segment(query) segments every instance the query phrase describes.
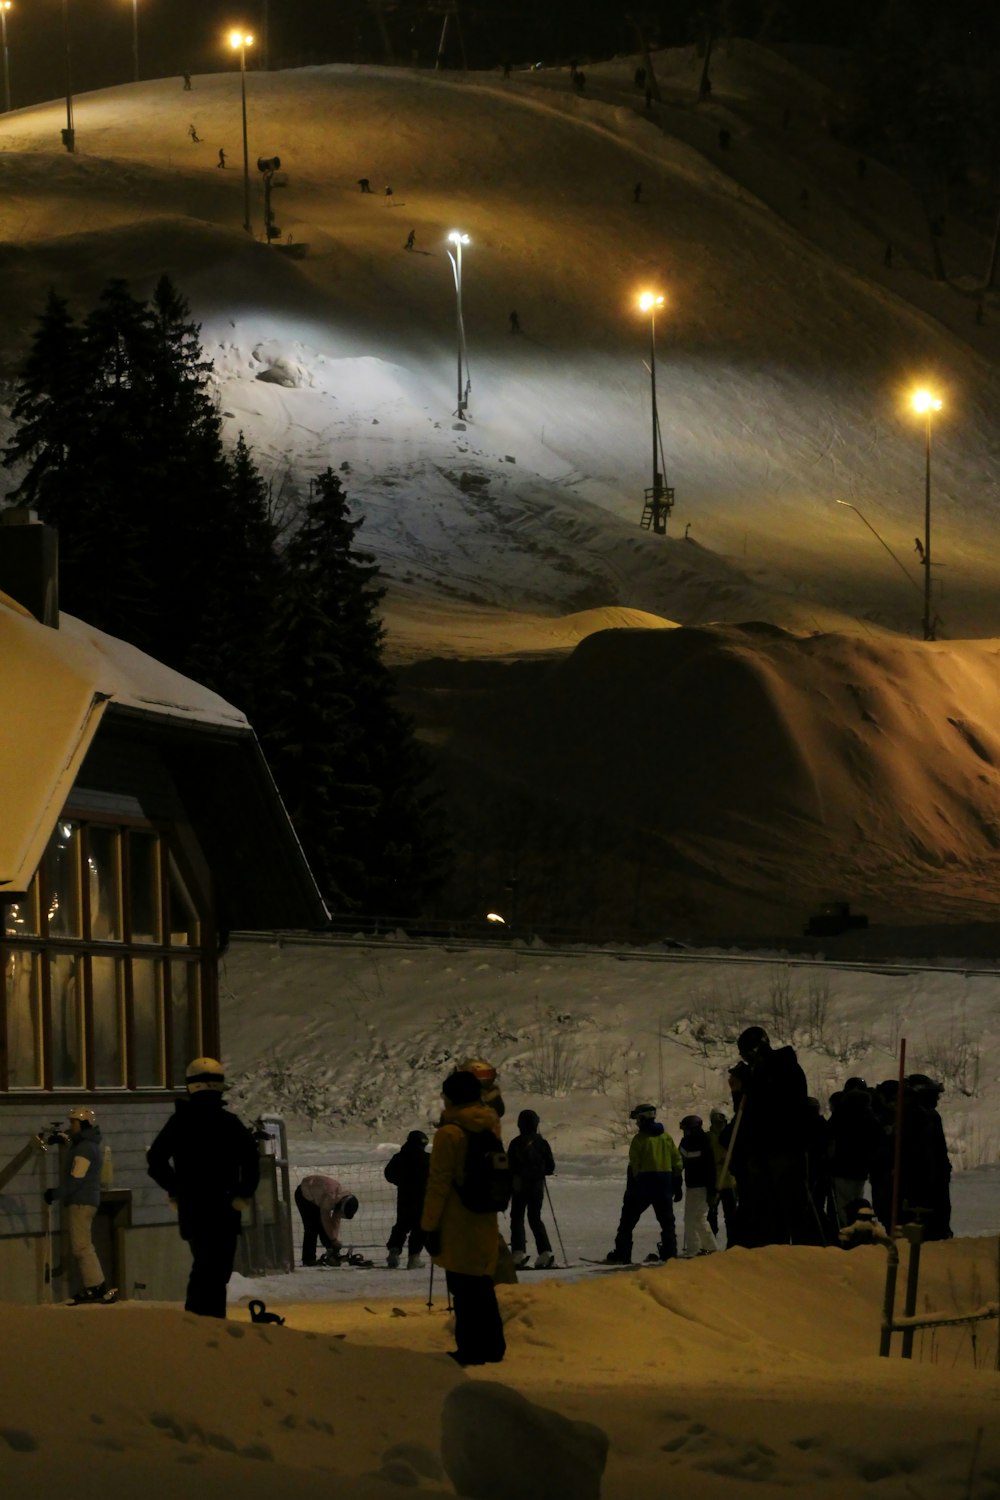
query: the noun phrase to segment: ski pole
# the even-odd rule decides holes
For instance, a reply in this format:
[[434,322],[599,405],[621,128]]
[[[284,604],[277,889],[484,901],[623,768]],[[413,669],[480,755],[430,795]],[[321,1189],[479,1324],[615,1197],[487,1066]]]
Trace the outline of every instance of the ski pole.
[[721,1170],[719,1176],[719,1181],[723,1180],[729,1171],[729,1167],[740,1123],[742,1118],[746,1095],[742,1094],[740,1099]]
[[433,1296],[434,1264],[433,1258],[430,1263],[429,1285],[427,1306],[430,1310],[433,1306]]
[[562,1239],[561,1234],[549,1191],[547,1180],[543,1178],[543,1183],[545,1190],[545,1195],[552,1218],[557,1237],[563,1257],[563,1264],[568,1267],[568,1260]]

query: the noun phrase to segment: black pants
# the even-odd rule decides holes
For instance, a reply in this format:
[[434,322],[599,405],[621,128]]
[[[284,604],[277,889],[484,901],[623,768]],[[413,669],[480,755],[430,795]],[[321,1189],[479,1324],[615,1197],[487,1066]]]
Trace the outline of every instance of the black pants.
[[544,1180],[537,1182],[525,1182],[521,1188],[513,1192],[510,1211],[511,1249],[516,1254],[526,1250],[525,1213],[539,1254],[550,1252],[552,1247],[541,1214],[544,1198]]
[[185,1310],[199,1315],[224,1319],[226,1315],[227,1287],[232,1274],[239,1231],[238,1216],[232,1215],[233,1223],[199,1225],[189,1230],[186,1236],[192,1253],[192,1265],[187,1287]]
[[648,1182],[642,1177],[627,1182],[615,1244],[615,1254],[624,1259],[631,1259],[634,1229],[645,1211],[651,1206],[661,1229],[660,1252],[663,1260],[677,1255],[673,1199],[673,1173],[651,1173],[652,1182]]
[[460,1364],[469,1365],[501,1361],[507,1349],[492,1276],[474,1276],[447,1270],[446,1281],[454,1305],[456,1350]]
[[738,1176],[741,1243],[749,1249],[774,1244],[825,1244],[817,1210],[810,1195],[805,1154],[790,1152],[750,1156],[742,1163]]
[[738,1222],[737,1192],[733,1187],[719,1190],[717,1205],[708,1209],[708,1221],[713,1233],[718,1234],[719,1208],[721,1204],[725,1228],[727,1249],[740,1244]]
[[421,1208],[410,1210],[397,1204],[396,1219],[386,1245],[387,1250],[391,1253],[400,1253],[408,1240],[408,1256],[418,1255],[423,1248],[424,1242],[420,1226]]
[[335,1248],[334,1243],[326,1233],[323,1227],[319,1207],[302,1196],[301,1186],[297,1186],[294,1193],[294,1200],[302,1221],[303,1230],[302,1247],[302,1264],[306,1266],[315,1265],[317,1260],[316,1249],[318,1238],[326,1251]]

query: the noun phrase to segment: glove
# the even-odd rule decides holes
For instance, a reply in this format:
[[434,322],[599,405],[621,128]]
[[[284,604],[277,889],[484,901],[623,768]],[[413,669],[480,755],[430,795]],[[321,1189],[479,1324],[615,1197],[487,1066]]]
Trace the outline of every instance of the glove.
[[59,1192],[57,1188],[50,1187],[45,1190],[43,1195],[45,1203],[49,1205],[58,1200]]
[[242,1214],[251,1207],[252,1200],[237,1197],[230,1201],[232,1209]]
[[683,1197],[683,1182],[679,1179],[674,1182],[673,1189],[673,1201],[677,1203],[681,1202]]
[[440,1255],[441,1251],[441,1233],[440,1229],[422,1231],[424,1244],[431,1257],[436,1257]]

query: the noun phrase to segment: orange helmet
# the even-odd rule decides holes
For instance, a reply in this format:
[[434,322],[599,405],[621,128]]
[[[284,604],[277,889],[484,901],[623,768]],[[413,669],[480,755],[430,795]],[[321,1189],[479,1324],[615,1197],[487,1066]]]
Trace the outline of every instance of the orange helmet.
[[494,1082],[497,1075],[497,1069],[488,1062],[480,1058],[467,1059],[460,1066],[459,1071],[471,1072],[481,1084],[486,1085]]

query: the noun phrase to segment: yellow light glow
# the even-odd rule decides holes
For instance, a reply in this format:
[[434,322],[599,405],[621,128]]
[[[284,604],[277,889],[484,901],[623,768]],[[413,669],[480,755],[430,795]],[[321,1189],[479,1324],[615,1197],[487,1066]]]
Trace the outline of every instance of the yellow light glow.
[[486,920],[490,922],[506,925],[505,920],[501,915],[495,912],[490,912],[486,914]]
[[922,414],[940,410],[942,406],[942,401],[924,388],[914,393],[912,399],[913,408],[917,413]]
[[663,295],[650,292],[643,292],[639,298],[638,305],[642,311],[647,312],[664,305],[664,299]]
[[457,244],[470,244],[470,239],[468,234],[457,230],[452,230],[447,236],[448,241]]
[[228,38],[230,45],[234,50],[243,47],[251,46],[254,41],[254,36],[234,29],[229,33]]

